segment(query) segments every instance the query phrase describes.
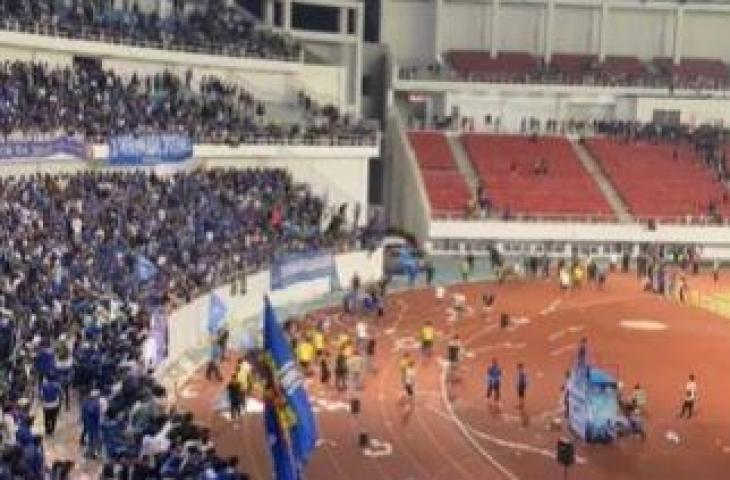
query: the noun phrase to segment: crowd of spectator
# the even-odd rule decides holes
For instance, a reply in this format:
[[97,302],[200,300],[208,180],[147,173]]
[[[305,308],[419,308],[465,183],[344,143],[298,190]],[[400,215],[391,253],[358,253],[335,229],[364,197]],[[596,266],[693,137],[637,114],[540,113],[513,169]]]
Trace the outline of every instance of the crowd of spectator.
[[0,66],[0,130],[5,137],[19,136],[30,137],[36,134],[79,134],[93,141],[104,141],[108,136],[127,133],[138,134],[148,132],[185,132],[196,142],[233,143],[277,139],[312,143],[324,137],[334,143],[345,137],[360,141],[374,134],[374,130],[352,121],[332,107],[313,111],[312,101],[308,102],[306,113],[315,113],[310,121],[305,118],[302,122],[286,123],[267,119],[267,106],[239,85],[224,81],[214,76],[205,76],[196,82],[191,71],[179,76],[167,70],[144,76],[134,73],[125,78],[93,61],[76,61],[70,66],[53,68],[45,64],[6,60]]
[[[165,407],[165,391],[148,375],[150,366],[143,353],[155,313],[185,301],[247,269],[262,267],[279,253],[338,246],[355,238],[344,217],[346,205],[330,213],[323,203],[305,187],[294,184],[285,170],[266,170],[207,170],[161,177],[145,173],[81,173],[70,175],[4,179],[0,181],[0,392],[3,414],[0,423],[0,478],[46,479],[45,472],[52,469],[56,478],[66,478],[73,465],[60,461],[50,466],[44,456],[43,435],[33,431],[35,406],[42,406],[46,435],[54,436],[57,418],[79,407],[82,431],[80,441],[88,457],[104,457],[106,478],[196,478],[227,479],[246,478],[236,472],[236,459],[222,459],[215,453],[207,432],[189,415]],[[367,240],[372,228],[357,230],[358,240]]]
[[730,182],[730,165],[727,158],[727,144],[730,133],[722,127],[705,124],[694,127],[684,124],[677,124],[652,122],[646,123],[635,121],[601,120],[593,122],[593,129],[596,133],[620,139],[625,142],[644,141],[657,143],[662,142],[670,142],[677,145],[688,144],[692,146],[698,157],[717,177],[719,181]]
[[111,0],[1,0],[0,5],[0,28],[11,29],[83,39],[97,39],[112,42],[179,50],[198,51],[234,56],[295,60],[300,58],[301,46],[296,42],[284,36],[256,27],[254,20],[248,13],[235,4],[229,6],[222,0],[207,0],[203,2],[191,2],[193,8],[172,8],[169,16],[162,17],[156,10],[148,13],[141,10],[136,2],[127,10],[114,9]]

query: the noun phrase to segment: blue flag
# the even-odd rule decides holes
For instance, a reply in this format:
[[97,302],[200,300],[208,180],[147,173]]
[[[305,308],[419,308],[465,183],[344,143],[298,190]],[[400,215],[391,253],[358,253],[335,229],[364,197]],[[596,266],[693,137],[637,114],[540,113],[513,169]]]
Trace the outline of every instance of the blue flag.
[[150,280],[156,275],[158,270],[156,265],[143,255],[139,254],[136,258],[135,269],[135,274],[137,278],[140,282],[146,282]]
[[265,415],[265,426],[274,466],[275,480],[296,480],[300,479],[299,472],[295,464],[291,449],[286,434],[282,429],[276,410],[270,402],[266,402]]
[[208,314],[208,323],[207,328],[210,334],[215,333],[226,324],[225,323],[228,311],[228,307],[218,294],[214,293],[211,293]]
[[[290,344],[267,297],[265,297],[264,322],[264,352],[271,366],[271,383],[267,408],[272,410],[283,440],[290,448],[297,471],[307,462],[315,446],[318,436],[314,415],[304,385],[304,380],[295,363]],[[272,443],[272,455],[275,463],[286,460],[280,453],[279,449]],[[277,480],[291,480],[299,477],[277,477]],[[277,465],[277,475],[280,470]]]

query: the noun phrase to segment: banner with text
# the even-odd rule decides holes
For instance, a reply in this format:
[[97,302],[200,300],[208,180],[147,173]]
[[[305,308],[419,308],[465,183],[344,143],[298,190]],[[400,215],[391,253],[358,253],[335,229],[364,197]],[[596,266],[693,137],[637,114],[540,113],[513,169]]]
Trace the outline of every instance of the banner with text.
[[332,283],[335,272],[335,267],[334,256],[328,252],[316,252],[312,253],[289,254],[282,256],[273,263],[271,269],[271,286],[272,290],[278,290],[285,289],[295,284],[308,281],[322,279],[329,279]]
[[193,147],[191,138],[184,134],[148,134],[146,135],[125,135],[110,137],[109,142],[109,163],[113,165],[125,165],[129,166],[152,165],[163,163],[175,163],[182,162],[192,157],[193,153]]
[[25,160],[33,160],[57,157],[68,157],[81,159],[86,157],[86,145],[84,141],[78,138],[72,137],[61,137],[49,140],[40,140],[18,141],[11,140],[0,142],[0,160],[7,160],[14,159]]

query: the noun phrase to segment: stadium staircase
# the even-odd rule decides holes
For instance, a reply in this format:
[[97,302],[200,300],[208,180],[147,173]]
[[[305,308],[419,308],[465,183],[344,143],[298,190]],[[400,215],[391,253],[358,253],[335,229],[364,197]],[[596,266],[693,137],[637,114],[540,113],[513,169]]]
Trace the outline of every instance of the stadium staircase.
[[451,149],[452,155],[455,163],[458,170],[464,178],[471,192],[476,192],[480,182],[478,175],[474,169],[472,164],[466,152],[459,136],[454,134],[447,134],[447,140]]
[[615,213],[617,219],[621,222],[629,222],[634,219],[627,206],[606,176],[604,171],[586,148],[579,142],[574,139],[570,139],[570,143],[583,166],[590,175]]

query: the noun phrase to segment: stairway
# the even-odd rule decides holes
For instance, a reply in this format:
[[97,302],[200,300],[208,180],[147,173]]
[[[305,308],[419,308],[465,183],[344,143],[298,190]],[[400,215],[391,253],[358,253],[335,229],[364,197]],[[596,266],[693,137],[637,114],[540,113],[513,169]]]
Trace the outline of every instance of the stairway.
[[475,194],[480,181],[478,176],[471,163],[461,141],[458,133],[447,133],[446,137],[452,152],[456,164],[459,171],[465,180],[471,193]]
[[609,204],[614,211],[618,220],[623,223],[633,222],[633,217],[629,211],[628,208],[604,173],[601,167],[585,147],[574,138],[569,138],[570,143],[579,159],[586,170],[591,176],[596,183]]

